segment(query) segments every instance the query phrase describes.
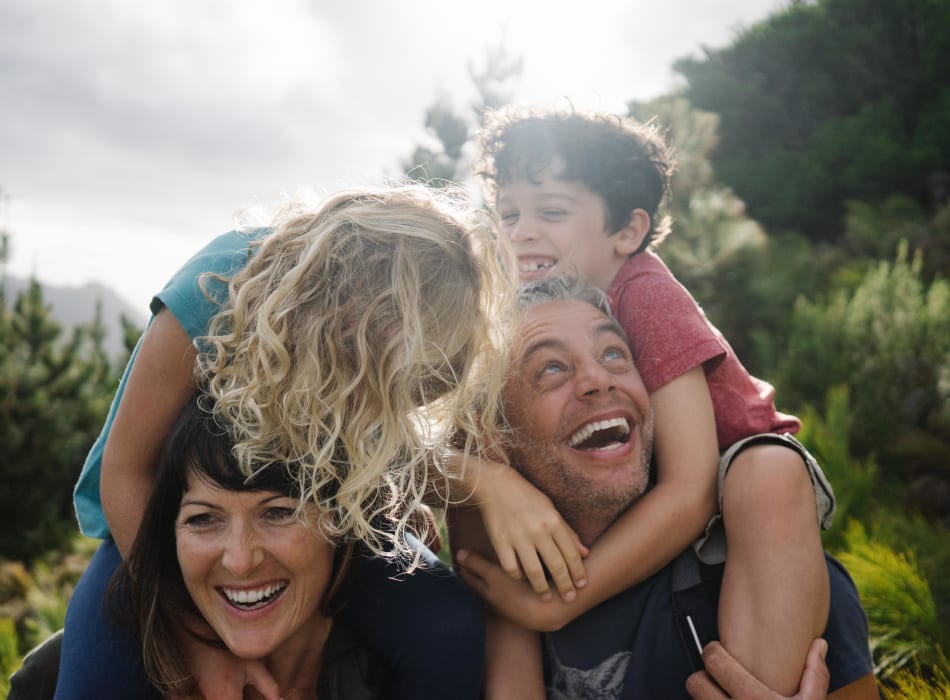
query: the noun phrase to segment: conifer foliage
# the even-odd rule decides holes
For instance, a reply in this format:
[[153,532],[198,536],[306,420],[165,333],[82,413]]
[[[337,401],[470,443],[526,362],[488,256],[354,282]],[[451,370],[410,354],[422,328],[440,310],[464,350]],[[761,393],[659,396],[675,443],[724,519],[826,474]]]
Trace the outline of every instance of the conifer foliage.
[[927,206],[946,199],[950,182],[950,138],[946,126],[950,112],[950,3],[942,0],[821,0],[792,2],[763,21],[745,29],[727,48],[706,49],[703,56],[680,59],[674,67],[687,81],[686,95],[695,107],[721,115],[720,142],[714,157],[716,175],[746,201],[751,215],[773,231],[794,230],[817,241],[834,240],[840,232],[839,221],[848,199],[877,200],[897,192]]
[[39,283],[35,281],[11,305],[0,295],[0,445],[4,446],[0,457],[0,558],[29,559],[46,550],[61,546],[76,528],[70,494],[85,455],[101,425],[110,399],[109,363],[102,346],[102,327],[98,321],[67,334],[51,317]]

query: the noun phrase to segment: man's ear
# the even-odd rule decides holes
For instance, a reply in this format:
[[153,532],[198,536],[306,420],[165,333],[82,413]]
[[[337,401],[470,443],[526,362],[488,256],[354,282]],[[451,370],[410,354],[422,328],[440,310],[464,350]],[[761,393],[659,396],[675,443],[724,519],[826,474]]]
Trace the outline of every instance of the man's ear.
[[649,215],[644,209],[638,208],[632,211],[627,225],[619,231],[613,235],[615,253],[622,257],[626,257],[636,252],[641,246],[651,227],[651,220]]

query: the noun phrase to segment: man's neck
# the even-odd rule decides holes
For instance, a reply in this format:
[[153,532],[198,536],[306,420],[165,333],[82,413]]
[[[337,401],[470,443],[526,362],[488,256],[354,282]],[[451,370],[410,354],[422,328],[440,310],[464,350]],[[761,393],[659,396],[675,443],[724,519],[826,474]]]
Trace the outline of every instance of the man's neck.
[[574,530],[581,542],[588,548],[592,547],[596,541],[609,527],[610,523],[598,522],[589,522],[593,519],[587,518],[572,518],[565,518]]

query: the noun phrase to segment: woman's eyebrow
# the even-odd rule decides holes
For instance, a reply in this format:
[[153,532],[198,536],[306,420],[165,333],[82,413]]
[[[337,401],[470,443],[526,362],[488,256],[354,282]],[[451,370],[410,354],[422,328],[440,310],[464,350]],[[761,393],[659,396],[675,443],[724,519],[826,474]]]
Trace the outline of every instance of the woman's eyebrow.
[[184,498],[180,504],[180,507],[191,506],[196,506],[214,509],[220,509],[220,506],[214,503],[195,498]]
[[258,501],[258,505],[262,505],[272,501],[286,498],[288,499],[297,500],[290,496],[277,492],[272,492],[271,494],[265,497]]

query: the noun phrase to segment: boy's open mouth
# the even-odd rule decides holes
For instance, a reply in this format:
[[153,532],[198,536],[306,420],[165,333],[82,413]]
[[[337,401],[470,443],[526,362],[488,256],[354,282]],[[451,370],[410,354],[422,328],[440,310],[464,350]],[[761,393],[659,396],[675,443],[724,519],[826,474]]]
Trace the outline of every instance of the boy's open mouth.
[[524,273],[530,273],[552,269],[556,264],[556,260],[549,258],[519,258],[519,272]]

